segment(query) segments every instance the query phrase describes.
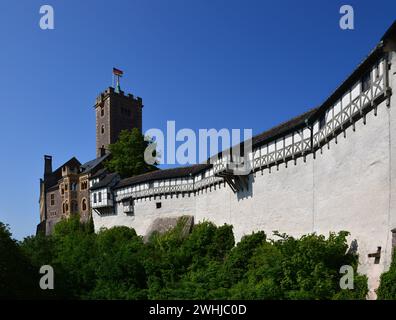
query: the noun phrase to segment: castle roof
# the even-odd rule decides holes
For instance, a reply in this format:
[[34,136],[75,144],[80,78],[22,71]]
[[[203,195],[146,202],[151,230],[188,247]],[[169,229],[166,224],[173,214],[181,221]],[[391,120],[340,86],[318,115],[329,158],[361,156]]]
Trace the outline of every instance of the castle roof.
[[210,164],[197,164],[195,165],[159,170],[154,171],[135,176],[124,179],[119,182],[114,188],[119,188],[134,184],[156,180],[176,178],[187,177],[191,175],[194,175],[210,167]]
[[90,189],[91,190],[96,190],[102,188],[111,186],[118,182],[119,178],[118,174],[116,173],[109,173],[101,180],[97,183],[93,185]]
[[85,163],[81,165],[81,173],[89,173],[91,172],[99,166],[105,160],[111,155],[109,154],[105,154],[104,156],[94,159]]
[[[123,179],[119,183],[115,185],[115,188],[121,188],[127,186],[149,181],[158,180],[186,177],[197,174],[213,166],[209,163],[197,164],[188,166],[159,170]],[[319,109],[313,109],[292,119],[274,127],[257,135],[252,138],[253,148],[268,141],[272,140],[276,137],[284,134],[292,129],[294,130],[298,127],[304,125],[306,119]]]
[[48,189],[57,186],[58,182],[62,177],[62,169],[64,166],[73,167],[80,167],[81,163],[74,157],[72,157],[72,158],[63,164],[51,173],[45,176],[44,178],[47,190]]

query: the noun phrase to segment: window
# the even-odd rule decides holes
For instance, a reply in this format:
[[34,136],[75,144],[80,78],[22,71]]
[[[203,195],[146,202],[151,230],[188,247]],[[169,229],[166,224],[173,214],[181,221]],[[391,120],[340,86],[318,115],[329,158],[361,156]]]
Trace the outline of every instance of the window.
[[121,110],[121,114],[128,117],[131,117],[131,113],[132,114],[130,109],[123,108],[119,109]]
[[105,113],[104,111],[104,107],[102,107],[100,113],[101,111],[101,117],[103,117]]
[[364,77],[363,75],[362,82],[362,92],[364,92],[368,90],[371,86],[371,75],[369,71]]
[[321,130],[325,127],[326,121],[326,115],[324,114],[320,116],[319,121],[319,130]]
[[111,198],[111,194],[109,193],[107,193],[107,199],[110,200]]
[[50,196],[50,204],[51,206],[55,205],[55,196],[56,195],[52,194]]
[[101,127],[101,134],[104,134],[105,132],[105,127],[103,124]]
[[391,230],[392,234],[392,248],[395,249],[396,249],[396,228]]
[[64,191],[65,193],[63,186],[61,189],[61,194],[64,195]]
[[82,200],[82,206],[81,206],[83,211],[86,211],[87,209],[87,202],[85,198]]
[[77,184],[76,183],[72,183],[71,186],[71,191],[76,191],[77,189]]
[[100,191],[98,194],[98,201],[101,202],[102,200],[102,194]]
[[65,191],[68,191],[68,184],[65,184]]
[[81,190],[86,190],[87,188],[87,181],[83,181],[82,183],[81,181]]
[[101,157],[105,155],[106,153],[106,151],[104,145],[102,145],[102,147],[100,149],[100,155]]
[[161,202],[157,202],[156,205],[157,210],[158,209],[162,207],[162,203]]
[[94,203],[97,203],[97,194],[95,193],[93,194],[94,198]]
[[68,203],[66,202],[64,203],[63,204],[63,212],[64,214],[68,212],[69,208],[68,207]]

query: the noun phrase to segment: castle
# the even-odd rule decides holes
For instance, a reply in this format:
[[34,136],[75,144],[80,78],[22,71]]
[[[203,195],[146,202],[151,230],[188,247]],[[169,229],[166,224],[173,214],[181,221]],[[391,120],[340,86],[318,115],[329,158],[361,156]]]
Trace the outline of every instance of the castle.
[[97,159],[82,166],[74,157],[52,173],[50,159],[46,155],[44,178],[41,182],[41,227],[49,231],[60,218],[81,210],[83,217],[92,214],[95,230],[120,225],[132,227],[141,235],[146,235],[162,222],[185,215],[191,216],[197,221],[209,220],[219,225],[232,223],[237,242],[243,235],[263,229],[270,236],[274,230],[296,236],[314,232],[327,235],[331,231],[347,230],[351,233],[350,240],[360,259],[359,271],[368,275],[370,292],[373,297],[380,275],[390,266],[392,250],[396,245],[396,100],[393,95],[396,89],[396,23],[394,23],[367,57],[320,106],[252,138],[252,151],[244,157],[253,169],[242,177],[229,170],[230,158],[221,156],[214,162],[152,172],[120,180],[117,174],[107,174],[103,168],[103,161],[108,155],[105,148],[116,139],[120,129],[136,127],[141,128],[142,101],[109,88],[96,100],[96,133]]
[[54,225],[63,218],[67,218],[74,214],[79,213],[82,221],[87,221],[91,215],[90,188],[95,180],[103,177],[107,173],[104,169],[103,163],[109,156],[108,146],[117,141],[119,134],[122,130],[129,130],[135,127],[142,131],[142,110],[143,106],[141,97],[135,97],[131,94],[125,95],[123,91],[118,88],[110,87],[97,97],[95,105],[96,127],[96,158],[86,163],[82,164],[74,157],[66,162],[54,171],[52,169],[52,157],[48,155],[44,155],[44,175],[40,182],[40,223],[37,227],[37,230],[50,234],[53,230]]

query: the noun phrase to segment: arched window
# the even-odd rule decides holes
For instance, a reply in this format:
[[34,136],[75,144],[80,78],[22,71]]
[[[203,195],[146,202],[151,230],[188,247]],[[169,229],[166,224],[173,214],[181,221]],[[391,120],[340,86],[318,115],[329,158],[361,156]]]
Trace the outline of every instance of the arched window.
[[103,124],[101,127],[101,134],[104,134],[105,132],[105,127]]
[[82,210],[85,211],[87,210],[87,200],[84,198],[82,201]]
[[104,156],[106,152],[105,149],[104,145],[102,145],[102,147],[100,149],[100,156]]
[[62,210],[63,214],[66,214],[67,213],[69,209],[67,200],[66,202],[64,202],[62,206]]

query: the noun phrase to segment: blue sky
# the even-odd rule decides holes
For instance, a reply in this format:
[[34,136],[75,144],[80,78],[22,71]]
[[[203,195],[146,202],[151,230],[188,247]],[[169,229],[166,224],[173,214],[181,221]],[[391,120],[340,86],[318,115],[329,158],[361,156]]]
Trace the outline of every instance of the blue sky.
[[[144,99],[143,129],[165,128],[167,120],[175,120],[177,128],[189,128],[196,130],[203,128],[252,128],[256,134],[320,104],[372,49],[395,18],[396,4],[395,0],[359,1],[273,1],[195,0],[55,1],[16,0],[3,2],[0,7],[0,31],[2,43],[0,51],[0,96],[2,151],[0,166],[2,173],[2,189],[0,195],[0,221],[8,223],[15,237],[19,239],[34,233],[39,219],[39,180],[43,172],[43,154],[54,155],[54,169],[74,155],[83,163],[95,157],[94,99],[99,93],[111,84],[113,65],[125,71],[122,89]],[[45,4],[51,4],[55,11],[55,30],[42,31],[39,27],[39,7]],[[355,11],[355,30],[344,31],[339,28],[339,10],[342,4],[351,4]]]

